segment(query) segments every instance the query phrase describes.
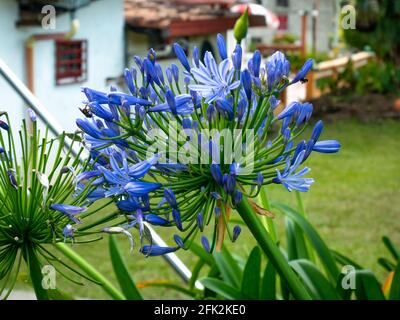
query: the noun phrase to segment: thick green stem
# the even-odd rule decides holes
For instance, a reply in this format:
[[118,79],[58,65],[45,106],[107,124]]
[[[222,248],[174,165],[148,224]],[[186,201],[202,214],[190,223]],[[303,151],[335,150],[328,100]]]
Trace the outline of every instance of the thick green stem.
[[49,296],[48,295],[47,290],[44,289],[42,283],[42,279],[41,266],[34,249],[32,246],[27,246],[26,249],[26,260],[28,265],[29,273],[29,274],[35,294],[38,300],[49,300]]
[[270,235],[266,230],[257,216],[253,211],[247,199],[244,197],[237,207],[238,212],[257,241],[259,245],[280,275],[282,279],[284,279],[288,285],[295,299],[306,300],[312,299],[310,296],[280,251],[278,247],[274,242]]
[[61,252],[68,258],[81,268],[85,273],[96,281],[100,283],[106,293],[107,292],[114,300],[125,300],[124,295],[114,287],[112,283],[108,280],[83,258],[68,246],[64,243],[60,242],[55,244],[55,247]]

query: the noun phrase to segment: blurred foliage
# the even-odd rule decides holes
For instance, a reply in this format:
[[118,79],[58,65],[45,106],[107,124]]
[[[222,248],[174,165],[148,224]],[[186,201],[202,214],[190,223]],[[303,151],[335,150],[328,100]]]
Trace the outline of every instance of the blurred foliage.
[[299,53],[292,53],[290,52],[286,54],[287,59],[289,60],[291,65],[291,69],[294,71],[298,71],[309,58],[312,58],[314,61],[314,63],[318,63],[330,59],[328,53],[324,52],[316,52],[315,54],[309,53],[303,58]]
[[275,35],[273,41],[274,44],[294,44],[298,39],[299,38],[295,35],[290,33],[278,33],[276,34]]
[[328,91],[333,94],[338,94],[340,90],[341,94],[356,94],[361,95],[367,93],[380,93],[378,94],[394,93],[398,92],[400,87],[400,69],[396,68],[392,62],[385,63],[381,61],[374,60],[370,61],[364,66],[358,69],[354,69],[353,65],[350,59],[343,72],[339,73],[337,77],[330,77],[317,80],[317,86],[324,92]]
[[397,67],[400,63],[399,51],[400,53],[400,39],[399,35],[400,27],[400,1],[386,0],[354,0],[344,2],[354,5],[357,13],[356,20],[356,29],[350,29],[344,30],[344,37],[347,44],[352,47],[362,50],[369,47],[377,54],[378,58],[393,62]]

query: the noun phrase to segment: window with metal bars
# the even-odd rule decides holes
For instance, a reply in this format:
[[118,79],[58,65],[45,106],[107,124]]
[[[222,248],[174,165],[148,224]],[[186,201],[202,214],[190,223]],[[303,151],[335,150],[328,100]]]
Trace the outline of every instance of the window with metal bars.
[[80,83],[86,81],[87,77],[87,40],[56,40],[56,84],[59,85],[67,84]]
[[285,8],[289,7],[290,3],[289,5],[289,0],[276,0],[276,6],[281,7],[287,7]]

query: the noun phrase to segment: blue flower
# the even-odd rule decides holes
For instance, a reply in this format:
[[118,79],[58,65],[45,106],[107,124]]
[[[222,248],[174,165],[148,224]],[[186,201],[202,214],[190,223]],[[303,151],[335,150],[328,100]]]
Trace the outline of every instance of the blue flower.
[[275,183],[281,184],[289,191],[297,190],[298,191],[304,192],[308,191],[311,185],[315,180],[311,178],[303,178],[302,176],[308,173],[310,169],[306,167],[295,173],[299,166],[303,161],[305,154],[304,150],[299,154],[292,165],[289,157],[288,157],[285,169],[281,173],[277,168],[277,177],[273,179],[274,184]]
[[233,112],[233,107],[230,102],[225,99],[219,98],[216,101],[216,106],[219,112],[223,114],[227,113],[227,118],[229,121],[233,120],[234,115]]
[[313,65],[313,58],[312,60],[311,58],[307,60],[299,71],[291,82],[291,84],[293,84],[305,78],[308,73],[311,69]]
[[171,188],[164,188],[164,196],[169,205],[173,208],[177,208],[177,203],[175,195]]
[[319,141],[315,143],[312,149],[314,151],[324,153],[335,153],[339,151],[341,146],[339,142],[335,140],[322,140],[324,141]]
[[50,205],[51,210],[52,209],[60,212],[67,216],[67,217],[76,223],[79,224],[81,223],[79,219],[75,217],[76,215],[86,211],[88,209],[85,207],[76,206],[65,204],[54,204]]
[[209,242],[206,236],[202,236],[201,238],[201,242],[206,252],[210,253],[210,251],[211,251]]
[[90,136],[97,139],[101,139],[103,136],[103,135],[100,131],[96,123],[93,119],[89,119],[85,118],[86,119],[77,119],[76,122],[77,126],[84,132]]
[[18,184],[16,176],[16,173],[14,169],[11,169],[7,170],[7,175],[8,175],[11,186],[15,188],[16,189],[18,189]]
[[134,197],[139,197],[147,194],[161,187],[161,183],[156,183],[140,181],[134,181],[127,183],[124,188],[124,190]]
[[251,60],[251,68],[249,68],[250,72],[252,72],[252,75],[257,78],[259,77],[261,62],[261,55],[260,51],[256,50],[253,55],[252,59]]
[[233,229],[232,241],[235,242],[239,236],[241,232],[241,229],[239,225],[235,225]]
[[289,73],[290,69],[290,64],[283,53],[279,51],[277,51],[270,57],[266,64],[266,68],[268,87],[270,91],[275,85],[279,83],[282,78],[283,77],[287,77]]
[[114,117],[113,114],[109,108],[104,105],[100,105],[100,104],[96,102],[92,102],[87,105],[91,108],[92,113],[101,118],[108,121],[113,121]]
[[200,68],[194,67],[190,70],[198,84],[190,84],[189,89],[197,92],[205,98],[206,103],[210,103],[219,97],[226,97],[230,91],[236,89],[240,85],[240,81],[233,81],[234,69],[230,68],[230,63],[229,59],[225,59],[218,65],[210,52],[206,52],[204,60],[204,64],[200,61]]
[[0,128],[1,128],[7,131],[9,130],[9,125],[5,122],[1,120],[0,121]]
[[211,164],[210,167],[210,171],[212,176],[217,183],[222,186],[223,184],[223,176],[221,171],[220,166],[219,164]]
[[181,232],[183,229],[181,218],[181,215],[178,209],[174,208],[172,210],[172,215],[175,223],[177,227]]
[[148,214],[144,215],[144,220],[148,222],[153,225],[165,226],[170,224],[170,221],[167,220],[155,214]]
[[[191,95],[187,94],[181,94],[174,97],[169,96],[169,101],[149,108],[147,112],[170,112],[174,114],[185,115],[192,114],[194,111],[194,107]],[[172,90],[171,93],[172,95]]]
[[218,33],[217,36],[217,42],[218,50],[222,61],[223,60],[227,59],[227,52],[225,40],[222,34]]
[[243,71],[241,75],[241,82],[243,86],[247,99],[250,100],[252,95],[252,88],[251,77],[250,73],[247,69]]
[[72,226],[73,225],[68,224],[63,228],[62,233],[64,237],[64,241],[66,241],[67,238],[74,240],[75,232],[78,230]]
[[175,247],[162,247],[155,245],[144,245],[140,250],[140,252],[144,254],[146,256],[158,256],[163,255],[174,252],[178,249]]
[[126,105],[135,105],[137,104],[146,106],[151,105],[151,102],[147,100],[130,95],[120,92],[112,92],[108,94],[109,103],[117,104],[118,105],[122,105],[123,103]]
[[33,122],[35,122],[37,120],[37,116],[33,109],[32,108],[28,108],[28,112],[30,120]]
[[233,51],[232,55],[232,59],[233,65],[235,69],[240,71],[241,70],[242,60],[242,47],[238,44],[237,44],[234,51]]
[[185,249],[185,245],[183,240],[179,235],[175,234],[173,237],[175,242],[180,248]]
[[102,104],[106,104],[109,102],[107,94],[103,92],[92,89],[85,87],[84,88],[83,86],[82,91],[86,96],[89,102],[96,102]]
[[119,210],[126,212],[135,212],[136,210],[141,208],[141,204],[133,199],[134,198],[131,198],[127,199],[116,202],[116,204]]
[[196,222],[197,226],[200,230],[201,231],[203,231],[204,227],[204,218],[202,210],[201,213],[200,211],[196,218]]
[[[124,76],[125,82],[128,88],[131,93],[131,94],[135,95],[136,93],[136,87],[134,83],[134,74],[136,74],[129,69],[127,67],[124,72]],[[133,69],[133,70],[137,71],[134,69]]]
[[178,59],[181,63],[184,68],[189,72],[190,72],[190,68],[191,69],[186,55],[183,49],[178,43],[174,43],[173,48],[176,55]]
[[199,49],[195,46],[193,49],[193,54],[192,52],[193,60],[193,64],[198,68],[200,64],[199,65],[200,59]]

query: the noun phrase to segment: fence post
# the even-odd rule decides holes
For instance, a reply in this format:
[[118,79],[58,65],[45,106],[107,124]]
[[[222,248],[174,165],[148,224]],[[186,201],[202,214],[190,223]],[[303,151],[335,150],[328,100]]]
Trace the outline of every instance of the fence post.
[[306,87],[306,99],[307,101],[313,99],[315,92],[315,71],[310,71],[307,77],[308,81]]

